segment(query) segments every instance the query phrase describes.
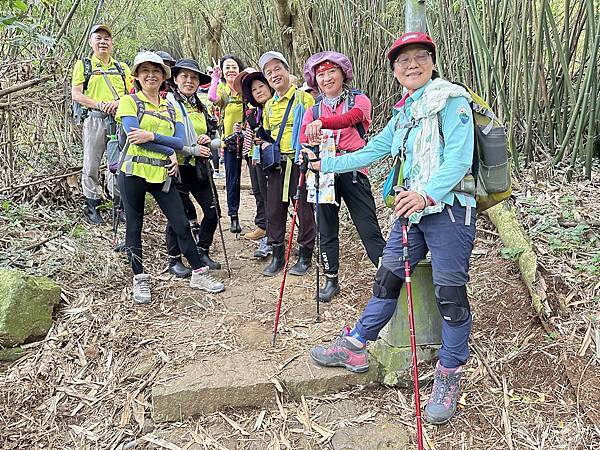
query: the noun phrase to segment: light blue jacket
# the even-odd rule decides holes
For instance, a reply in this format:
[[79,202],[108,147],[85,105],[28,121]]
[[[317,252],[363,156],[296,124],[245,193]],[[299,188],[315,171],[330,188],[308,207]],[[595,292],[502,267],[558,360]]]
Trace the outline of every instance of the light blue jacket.
[[[441,202],[452,206],[456,197],[462,206],[475,206],[475,199],[468,194],[450,192],[469,171],[473,162],[474,134],[472,111],[465,97],[448,98],[446,106],[440,113],[444,143],[440,145],[440,165],[436,174],[431,177],[424,190],[428,197],[437,203]],[[381,132],[370,139],[366,146],[358,151],[339,156],[323,158],[321,167],[322,173],[341,173],[353,171],[368,166],[389,155],[395,156],[399,153],[407,131],[403,126],[412,120],[411,106],[413,102],[420,98],[430,81],[407,98],[404,105],[394,109],[392,118]],[[414,141],[418,130],[423,125],[419,124],[410,131],[407,138],[403,176],[409,180],[412,163]]]

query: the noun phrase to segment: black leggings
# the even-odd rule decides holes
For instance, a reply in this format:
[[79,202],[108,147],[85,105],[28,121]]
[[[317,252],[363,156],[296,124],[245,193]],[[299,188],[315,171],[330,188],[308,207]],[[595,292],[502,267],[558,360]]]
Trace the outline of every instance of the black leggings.
[[[201,207],[203,212],[203,217],[200,224],[200,231],[197,245],[203,249],[208,250],[213,241],[214,234],[218,224],[218,219],[216,210],[213,204],[213,195],[209,180],[201,182],[197,179],[195,166],[183,165],[180,168],[181,183],[176,183],[176,188],[179,193],[182,200],[188,221],[194,221],[197,217],[194,205],[191,201],[189,195],[191,193]],[[170,222],[168,222],[166,229],[166,243],[169,256],[178,256],[181,252],[178,242],[177,236]]]
[[200,257],[192,235],[188,219],[185,214],[181,199],[173,183],[167,193],[162,191],[163,183],[149,183],[143,178],[136,176],[126,176],[121,172],[118,177],[118,183],[121,194],[126,216],[126,229],[125,244],[128,257],[135,275],[140,274],[144,272],[142,261],[142,245],[141,236],[143,224],[145,199],[146,191],[152,195],[174,229],[182,252],[194,270],[201,267]]
[[364,246],[370,259],[377,268],[382,253],[386,243],[383,237],[377,220],[375,203],[367,176],[359,172],[355,175],[351,172],[338,174],[335,177],[335,192],[337,204],[319,204],[319,215],[320,251],[325,274],[337,274],[339,269],[339,212],[341,200],[344,200]]

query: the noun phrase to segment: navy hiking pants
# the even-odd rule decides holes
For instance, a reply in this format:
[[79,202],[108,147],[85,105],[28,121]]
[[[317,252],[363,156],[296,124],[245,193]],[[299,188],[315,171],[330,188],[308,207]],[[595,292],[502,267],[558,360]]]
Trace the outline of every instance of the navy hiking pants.
[[[467,208],[456,202],[453,206],[447,206],[439,213],[423,216],[418,224],[411,224],[408,232],[409,248],[409,257],[411,268],[415,268],[418,262],[425,257],[429,250],[431,254],[432,269],[438,307],[446,300],[460,303],[460,299],[448,299],[446,295],[439,295],[440,292],[465,292],[464,299],[467,303],[465,286],[469,279],[469,261],[475,239],[475,209]],[[440,363],[447,368],[455,368],[465,363],[469,357],[468,340],[472,327],[472,318],[469,311],[465,319],[456,324],[444,319],[442,323],[442,343],[439,353]],[[380,298],[373,294],[354,329],[367,340],[375,340],[381,330],[393,316],[397,303],[397,298]],[[377,274],[388,271],[393,273],[398,291],[405,279],[404,266],[402,259],[402,235],[400,222],[396,220],[383,252],[382,263]]]

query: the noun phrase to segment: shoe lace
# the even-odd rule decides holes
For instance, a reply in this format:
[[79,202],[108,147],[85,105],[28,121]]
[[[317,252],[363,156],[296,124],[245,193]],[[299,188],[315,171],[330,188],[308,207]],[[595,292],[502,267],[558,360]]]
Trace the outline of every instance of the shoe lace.
[[207,273],[206,272],[203,276],[209,283],[214,284],[218,284],[219,282],[217,280]]
[[431,403],[442,404],[450,403],[452,399],[453,387],[457,386],[458,380],[453,379],[456,378],[450,374],[436,373],[434,381],[434,385],[432,393],[432,398]]
[[145,295],[149,295],[150,293],[150,288],[149,284],[147,280],[141,280],[136,282],[137,289],[139,293]]

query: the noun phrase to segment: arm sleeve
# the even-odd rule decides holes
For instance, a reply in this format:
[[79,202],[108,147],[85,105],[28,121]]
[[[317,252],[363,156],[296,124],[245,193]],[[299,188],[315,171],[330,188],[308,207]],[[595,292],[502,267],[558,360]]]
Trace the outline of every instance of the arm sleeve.
[[349,111],[342,114],[320,119],[323,124],[323,128],[334,130],[342,129],[351,127],[360,122],[364,121],[364,113],[360,108],[354,107]]
[[183,146],[183,142],[185,134],[185,128],[182,122],[176,122],[175,127],[175,131],[174,136],[169,136],[157,133],[153,133],[155,137],[154,142],[158,144],[163,145],[170,147],[176,151],[182,150]]
[[396,121],[393,117],[381,132],[372,138],[362,149],[339,156],[333,157],[323,158],[321,166],[323,173],[340,173],[354,171],[369,166],[376,161],[390,154],[394,135]]
[[472,164],[474,147],[474,126],[471,108],[465,98],[458,97],[449,99],[441,117],[437,117],[442,121],[442,130],[445,142],[442,155],[442,160],[438,169],[424,188],[425,193],[437,203],[446,196],[467,173]]
[[[174,149],[170,146],[165,145],[152,141],[154,142],[149,142],[139,145],[144,149],[160,153],[169,156],[174,153]],[[139,128],[139,124],[138,120],[136,116],[122,116],[121,119],[123,127],[126,133],[130,132],[134,128]],[[183,124],[177,123],[175,128],[176,132],[174,138],[176,138],[179,130],[180,130],[180,134],[179,138],[180,144],[179,149],[181,149],[183,145],[183,137],[184,133]],[[155,134],[155,138],[162,135]]]
[[208,100],[213,103],[219,103],[221,99],[218,91],[219,91],[218,87],[219,89],[220,80],[217,78],[212,78],[208,93]]

